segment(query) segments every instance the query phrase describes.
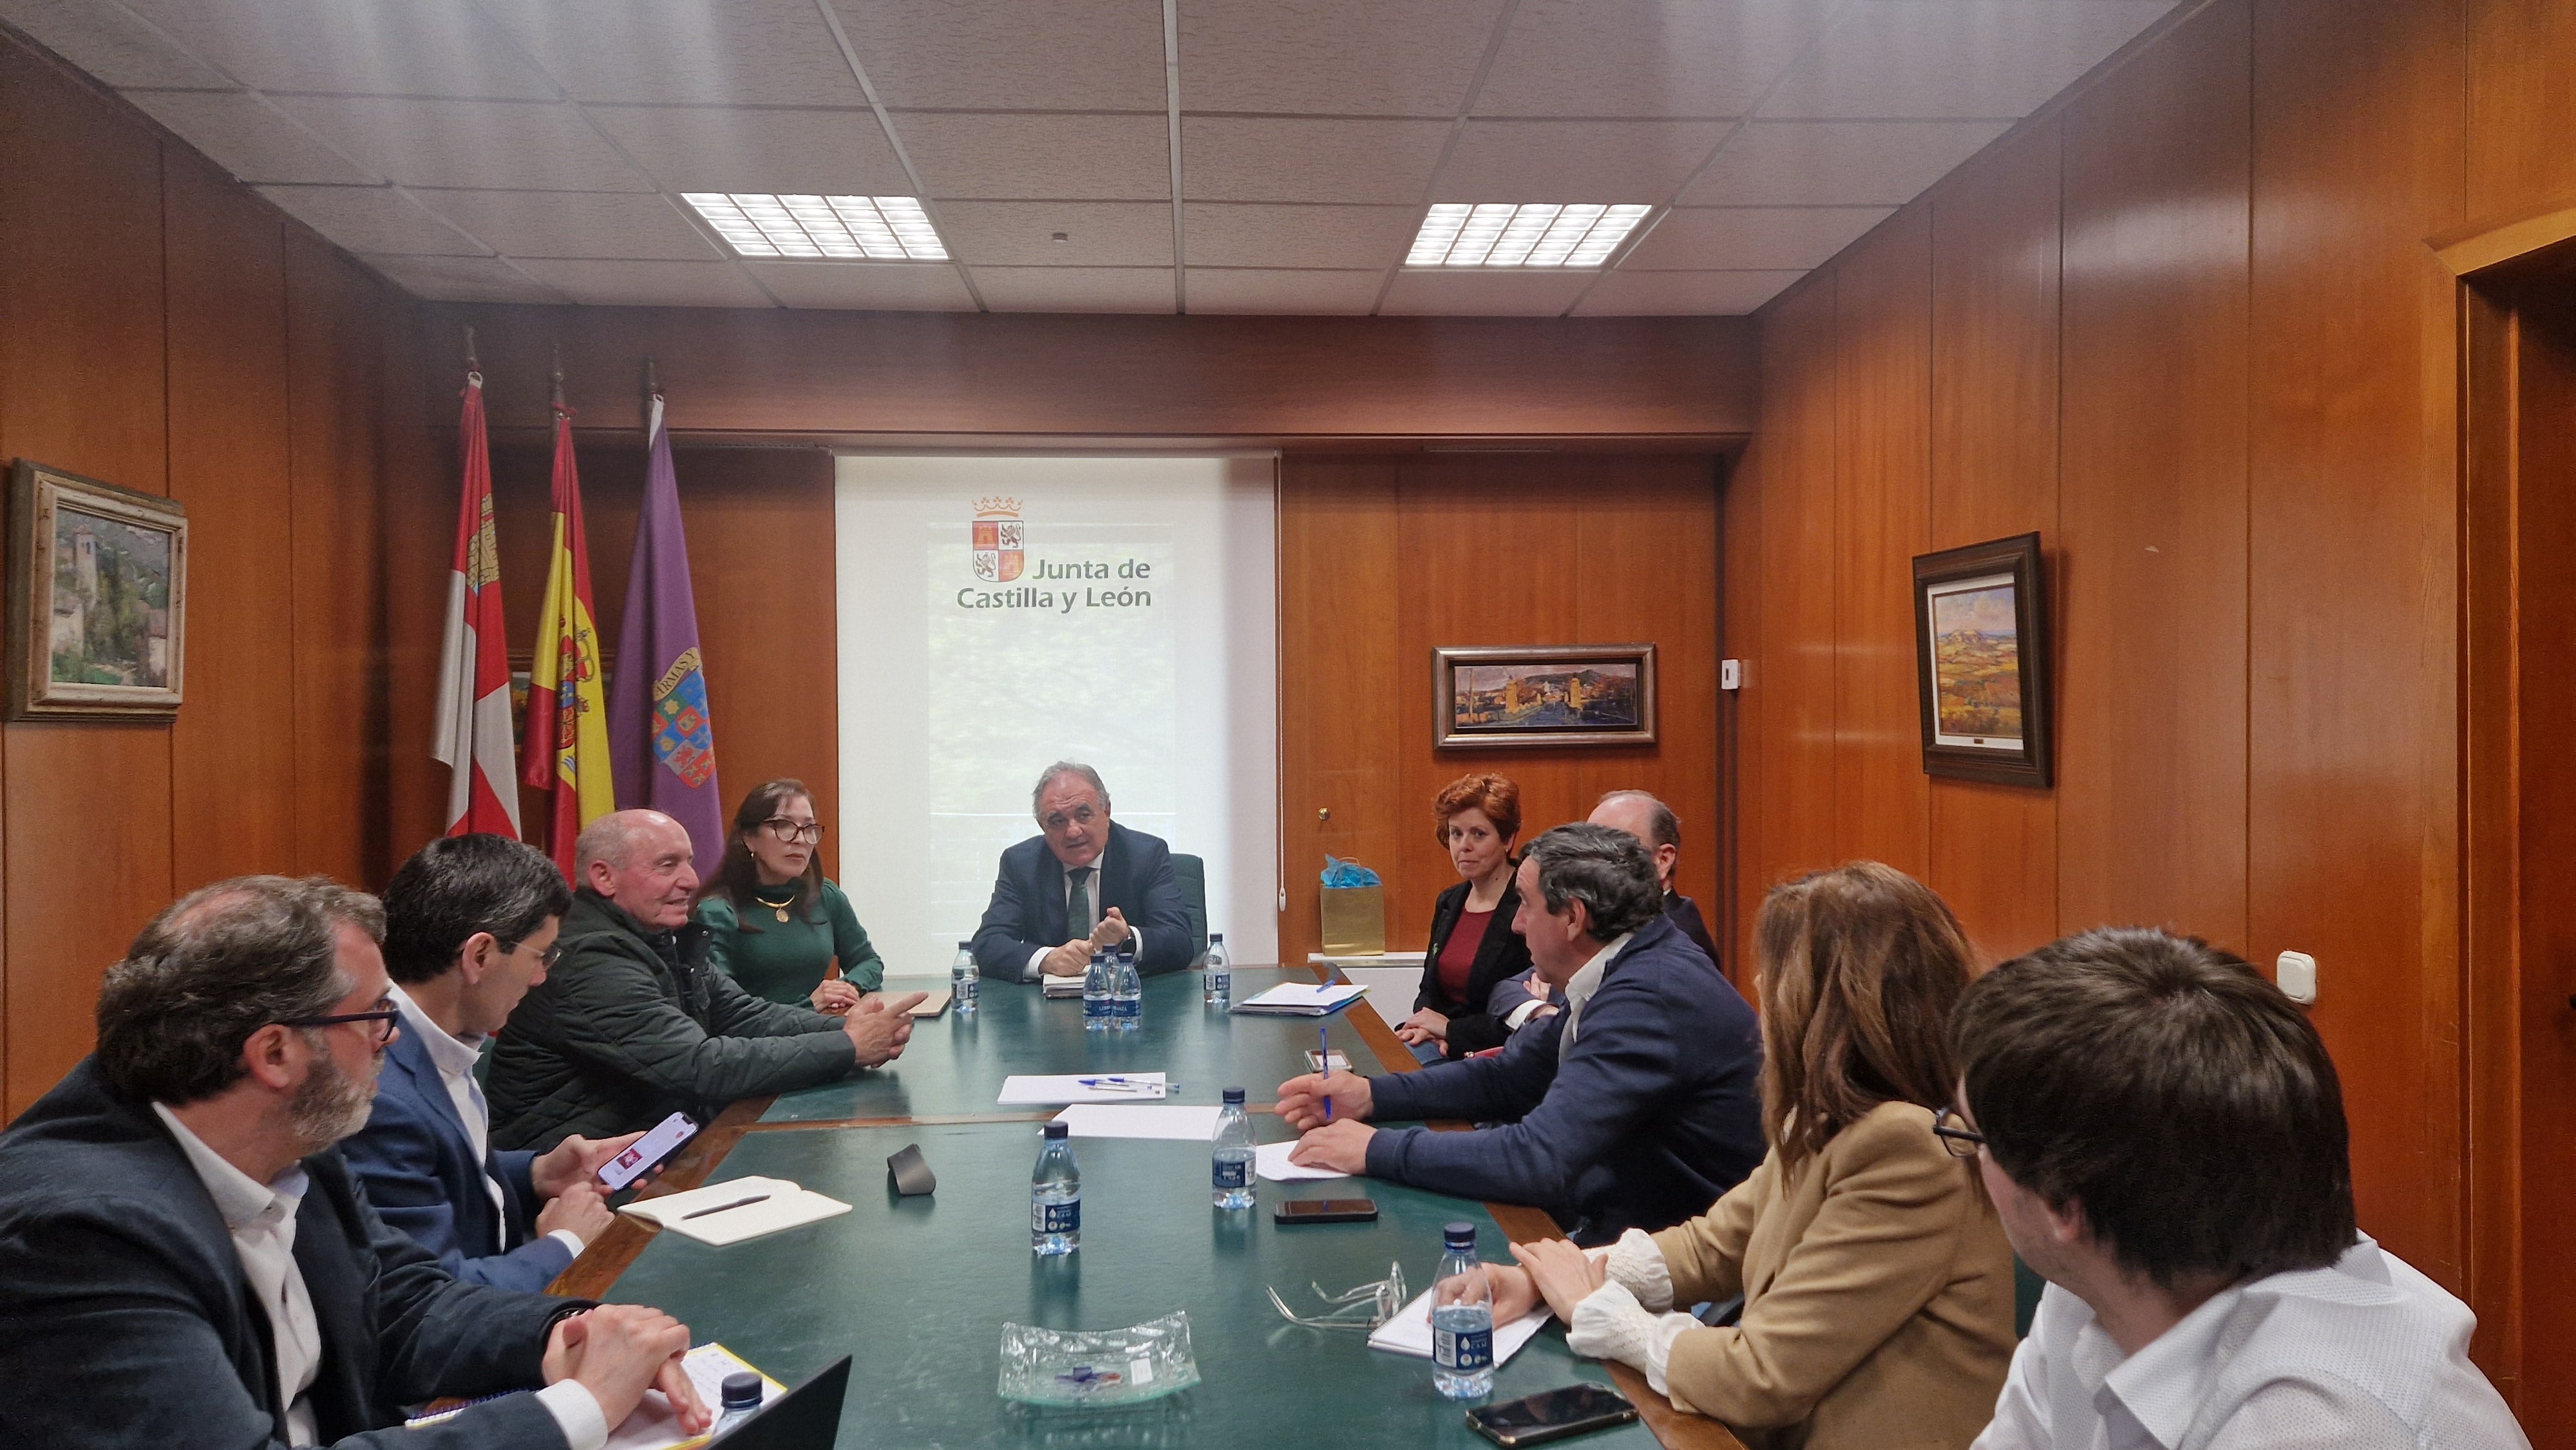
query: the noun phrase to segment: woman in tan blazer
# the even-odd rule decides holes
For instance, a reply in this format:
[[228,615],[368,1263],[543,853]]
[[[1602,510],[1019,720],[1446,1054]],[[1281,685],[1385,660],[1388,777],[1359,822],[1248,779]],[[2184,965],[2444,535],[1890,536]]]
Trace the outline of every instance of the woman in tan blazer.
[[[1571,1326],[1570,1347],[1635,1366],[1678,1407],[1722,1420],[1753,1450],[1875,1450],[1967,1446],[1988,1423],[2015,1347],[2012,1256],[2000,1225],[1975,1180],[1931,1132],[1935,1107],[1948,1103],[1956,1081],[1946,1018],[1970,977],[1971,950],[1955,917],[1930,889],[1886,865],[1861,861],[1776,887],[1757,916],[1755,956],[1762,973],[1765,1124],[1772,1146],[1763,1164],[1702,1217],[1652,1235],[1631,1229],[1615,1246],[1588,1254],[1560,1240],[1512,1246],[1524,1268],[1494,1268],[1496,1322],[1509,1322],[1542,1299]],[[1738,1324],[1709,1328],[1677,1308],[1744,1295]]]

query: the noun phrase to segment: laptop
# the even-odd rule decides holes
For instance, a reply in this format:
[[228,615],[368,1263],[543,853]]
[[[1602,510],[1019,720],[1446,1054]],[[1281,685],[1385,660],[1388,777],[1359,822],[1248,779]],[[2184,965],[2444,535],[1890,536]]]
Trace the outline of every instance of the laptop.
[[772,1401],[752,1416],[708,1443],[708,1450],[833,1450],[841,1418],[851,1360],[847,1355]]

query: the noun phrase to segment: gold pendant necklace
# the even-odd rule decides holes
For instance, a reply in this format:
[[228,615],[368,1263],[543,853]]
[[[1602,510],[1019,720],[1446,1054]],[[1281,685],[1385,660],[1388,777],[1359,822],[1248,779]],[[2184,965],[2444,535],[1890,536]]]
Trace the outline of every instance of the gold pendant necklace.
[[795,895],[792,888],[789,897],[783,902],[772,902],[754,893],[754,899],[760,905],[772,908],[775,912],[777,921],[782,924],[788,923],[792,919],[788,908],[794,903]]

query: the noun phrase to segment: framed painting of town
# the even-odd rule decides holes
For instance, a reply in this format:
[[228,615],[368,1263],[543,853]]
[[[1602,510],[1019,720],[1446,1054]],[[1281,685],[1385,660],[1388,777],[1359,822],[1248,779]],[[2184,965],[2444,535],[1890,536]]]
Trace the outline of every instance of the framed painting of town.
[[7,615],[10,718],[172,719],[181,704],[188,523],[182,505],[168,498],[136,492],[20,459],[14,465],[11,492]]
[[2048,624],[2040,536],[2032,533],[1913,558],[1923,769],[1933,775],[2039,787],[2052,785]]
[[1434,650],[1435,746],[1445,748],[1651,744],[1656,740],[1656,647],[1652,644],[1547,647],[1439,647]]

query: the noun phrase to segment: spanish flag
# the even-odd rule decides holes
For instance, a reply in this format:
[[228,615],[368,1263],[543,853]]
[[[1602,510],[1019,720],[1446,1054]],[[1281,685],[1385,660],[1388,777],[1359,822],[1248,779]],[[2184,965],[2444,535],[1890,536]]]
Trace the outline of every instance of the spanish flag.
[[569,879],[575,879],[575,843],[581,828],[615,808],[593,600],[570,419],[558,372],[553,393],[552,547],[539,633],[533,647],[524,750],[524,784],[549,792],[543,845]]

